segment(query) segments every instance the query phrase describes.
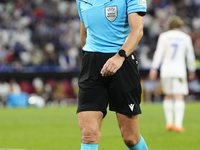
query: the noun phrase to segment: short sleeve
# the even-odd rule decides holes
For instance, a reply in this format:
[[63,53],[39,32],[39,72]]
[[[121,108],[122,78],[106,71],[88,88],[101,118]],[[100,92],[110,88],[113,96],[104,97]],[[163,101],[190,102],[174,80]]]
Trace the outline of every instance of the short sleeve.
[[126,0],[127,6],[127,12],[128,14],[132,13],[141,12],[146,12],[147,11],[147,7],[146,0]]
[[81,21],[83,22],[83,19],[80,6],[81,3],[80,0],[76,0],[78,13]]

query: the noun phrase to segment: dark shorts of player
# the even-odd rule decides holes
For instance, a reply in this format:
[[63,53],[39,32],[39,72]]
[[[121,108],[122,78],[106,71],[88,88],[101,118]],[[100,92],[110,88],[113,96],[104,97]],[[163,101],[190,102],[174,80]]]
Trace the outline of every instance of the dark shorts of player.
[[79,84],[78,104],[77,113],[84,111],[101,111],[105,116],[107,113],[107,108],[109,104],[109,111],[114,111],[121,114],[130,115],[134,115],[141,114],[140,104],[141,100],[141,90],[140,77],[137,66],[138,62],[133,52],[124,62],[121,68],[112,76],[106,77],[102,77],[101,73],[101,69],[108,59],[115,55],[114,53],[110,53],[88,52],[84,52],[83,56],[82,69],[79,76],[78,86]]

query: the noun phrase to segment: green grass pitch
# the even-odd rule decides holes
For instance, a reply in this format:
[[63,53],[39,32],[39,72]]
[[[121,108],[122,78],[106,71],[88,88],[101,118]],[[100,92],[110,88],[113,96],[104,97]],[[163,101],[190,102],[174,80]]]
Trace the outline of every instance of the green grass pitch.
[[[0,109],[0,150],[26,149],[30,150],[80,150],[81,136],[78,125],[78,121],[76,111],[76,106],[69,106],[65,107],[60,107],[37,109],[38,108],[12,109],[4,108]],[[200,102],[187,102],[184,121],[184,132],[178,133],[171,131],[169,132],[165,130],[165,122],[162,104],[143,104],[141,105],[143,113],[140,117],[140,132],[143,136],[148,146],[149,150],[199,150],[200,142]],[[108,112],[108,113],[102,124],[102,130],[101,139],[99,145],[99,150],[127,150],[127,149],[122,140],[117,123],[116,117],[114,112]]]

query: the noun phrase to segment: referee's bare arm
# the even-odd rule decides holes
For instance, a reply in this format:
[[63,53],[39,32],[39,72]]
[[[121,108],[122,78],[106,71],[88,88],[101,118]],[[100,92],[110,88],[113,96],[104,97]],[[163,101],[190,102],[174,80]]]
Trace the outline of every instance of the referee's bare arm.
[[80,33],[81,46],[82,50],[85,44],[86,44],[87,30],[85,27],[84,23],[81,21],[79,22],[81,22]]
[[143,35],[143,26],[144,16],[141,16],[137,13],[132,13],[128,15],[129,27],[130,25],[131,30],[126,39],[122,47],[120,48],[126,51],[126,55],[128,56],[134,51]]

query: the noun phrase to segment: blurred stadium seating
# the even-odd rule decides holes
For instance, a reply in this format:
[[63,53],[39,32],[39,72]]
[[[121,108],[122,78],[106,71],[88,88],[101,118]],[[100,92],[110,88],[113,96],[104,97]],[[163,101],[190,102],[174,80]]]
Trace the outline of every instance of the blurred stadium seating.
[[[81,66],[81,60],[82,54],[80,45],[79,32],[80,24],[75,0],[14,0],[16,1],[1,0],[0,3],[0,76],[3,84],[5,82],[8,84],[11,78],[15,78],[21,89],[21,91],[30,94],[35,92],[44,96],[46,100],[50,100],[54,96],[49,93],[48,88],[50,88],[50,92],[53,92],[55,85],[65,79],[66,81],[64,86],[68,89],[66,98],[76,98],[76,93],[78,93],[72,89],[78,89],[69,82],[77,77]],[[147,80],[147,75],[156,46],[157,40],[160,33],[166,30],[166,20],[172,15],[179,15],[184,20],[185,24],[183,30],[191,36],[194,44],[196,59],[197,74],[200,75],[200,9],[200,0],[147,0],[148,12],[145,18],[144,25],[144,35],[136,50],[135,51],[138,57],[139,67],[143,81]],[[41,80],[44,89],[36,90],[32,82],[38,76]],[[199,86],[199,76],[198,76],[195,85]]]

